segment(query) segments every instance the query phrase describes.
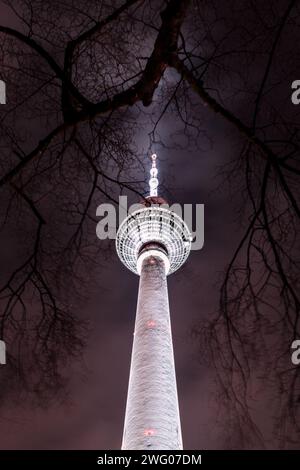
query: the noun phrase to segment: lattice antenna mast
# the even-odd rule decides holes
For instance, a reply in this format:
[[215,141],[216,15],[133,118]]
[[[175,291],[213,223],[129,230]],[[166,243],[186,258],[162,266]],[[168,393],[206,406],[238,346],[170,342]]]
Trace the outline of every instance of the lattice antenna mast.
[[150,170],[150,175],[151,177],[149,181],[150,193],[150,197],[157,197],[158,193],[158,180],[157,176],[158,174],[158,170],[156,166],[156,162],[157,156],[156,154],[152,154],[151,158],[152,160],[152,166]]

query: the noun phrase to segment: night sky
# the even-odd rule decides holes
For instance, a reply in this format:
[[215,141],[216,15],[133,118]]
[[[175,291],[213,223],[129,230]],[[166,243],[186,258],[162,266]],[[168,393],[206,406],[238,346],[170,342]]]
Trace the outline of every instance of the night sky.
[[[159,132],[165,145],[153,144],[151,149],[157,153],[161,195],[170,202],[205,204],[205,240],[203,250],[192,251],[185,265],[168,279],[176,370],[184,449],[221,449],[227,446],[226,432],[222,427],[222,416],[216,396],[215,372],[195,331],[214,316],[218,308],[220,280],[225,267],[229,262],[243,232],[243,224],[240,209],[243,197],[238,188],[240,179],[227,183],[224,173],[241,148],[241,138],[223,118],[197,103],[194,110],[201,121],[201,132],[196,144],[190,145],[183,135],[174,133],[183,126],[179,118],[166,114],[160,123]],[[0,410],[0,449],[120,449],[125,408],[138,286],[138,277],[126,270],[117,257],[112,240],[109,254],[98,248],[99,260],[90,272],[93,282],[84,286],[86,300],[81,302],[69,291],[74,317],[87,321],[90,332],[80,360],[71,360],[63,372],[68,377],[63,398],[38,406],[29,399],[21,403],[9,398],[9,391],[4,405]],[[132,114],[139,124],[133,135],[137,151],[147,172],[150,168],[148,134],[159,108],[159,97],[163,87],[159,84],[154,105],[147,108],[146,114]],[[278,443],[272,436],[271,424],[276,416],[269,389],[270,383],[253,402],[253,416],[265,434],[265,446],[277,449]],[[247,116],[246,94],[240,97],[238,89],[241,82],[237,72],[230,83],[225,69],[222,89],[217,90],[232,104],[232,109],[242,117]],[[4,233],[0,251],[1,279],[5,279],[9,274],[19,249],[20,237],[12,238]],[[294,118],[295,110],[289,100],[291,78],[296,79],[294,67],[287,58],[290,68],[280,84],[280,93],[274,90],[274,108],[284,106],[284,111]],[[0,24],[19,27],[19,22],[4,4],[0,3]],[[256,57],[249,82],[254,84],[263,71],[263,61]],[[34,123],[29,142],[38,141],[45,128],[44,120],[41,128]],[[253,28],[254,17],[240,11],[241,19],[246,29]],[[233,4],[229,2],[219,14],[227,18],[221,29],[222,35]],[[91,213],[95,215],[97,206],[105,200],[99,195],[95,195],[91,204]],[[288,54],[293,34],[282,43],[281,53]],[[133,169],[129,177],[149,179],[142,171]],[[262,2],[253,2],[258,10],[257,15],[267,15]],[[174,85],[176,74],[172,71],[166,71],[168,82]],[[96,232],[90,231],[91,243],[104,244],[96,238]],[[236,429],[237,436],[230,436],[238,449],[239,435]],[[279,2],[278,11],[282,12],[286,2]],[[130,194],[130,200],[138,202],[138,196]],[[228,48],[238,39],[229,39]],[[250,438],[244,447],[253,447]],[[48,210],[47,200],[40,205]],[[114,196],[118,198],[118,188],[114,188]],[[233,58],[232,68],[239,69]],[[147,185],[142,183],[143,190],[147,192]],[[35,309],[33,302],[29,308]],[[297,56],[299,61],[299,43]],[[272,132],[276,132],[275,123]]]
[[[66,449],[120,448],[128,382],[133,330],[139,278],[125,269],[115,254],[104,266],[99,278],[99,290],[90,295],[88,304],[84,306],[84,313],[91,321],[93,331],[84,357],[85,371],[74,372],[70,388],[70,402],[45,411],[28,409],[9,410],[4,413],[6,433],[1,439],[1,448],[53,448]],[[205,204],[205,247],[200,251],[192,251],[187,263],[169,278],[169,293],[178,389],[184,445],[188,449],[211,448],[222,444],[222,437],[218,437],[216,426],[215,403],[211,397],[212,377],[209,368],[203,364],[198,352],[198,345],[191,330],[198,322],[211,314],[217,307],[218,295],[214,287],[226,258],[225,247],[229,250],[234,246],[234,238],[238,235],[230,228],[234,217],[229,201],[225,206],[222,192],[213,189],[216,184],[214,176],[216,163],[225,157],[216,150],[203,154],[195,172],[196,155],[187,155],[185,165],[180,166],[181,152],[172,152],[172,166],[158,163],[161,176],[166,180],[168,171],[173,182],[183,187],[174,193],[174,200],[195,201]],[[175,171],[180,168],[180,181]],[[188,181],[188,191],[182,186]]]

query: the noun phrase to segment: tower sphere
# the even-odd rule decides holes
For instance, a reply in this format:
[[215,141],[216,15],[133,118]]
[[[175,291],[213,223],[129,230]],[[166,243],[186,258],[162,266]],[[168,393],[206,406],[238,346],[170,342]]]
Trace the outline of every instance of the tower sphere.
[[158,206],[149,206],[137,210],[127,217],[121,224],[117,233],[116,242],[116,249],[120,259],[126,267],[135,273],[139,275],[138,262],[139,257],[147,245],[154,242],[165,250],[165,254],[168,259],[167,268],[167,274],[170,274],[177,270],[186,260],[189,254],[191,247],[191,234],[185,222],[175,213],[168,209]]

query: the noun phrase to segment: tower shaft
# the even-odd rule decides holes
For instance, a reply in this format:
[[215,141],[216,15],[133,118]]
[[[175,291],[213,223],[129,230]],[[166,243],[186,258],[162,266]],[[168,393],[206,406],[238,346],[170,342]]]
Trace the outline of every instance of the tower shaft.
[[127,450],[140,449],[144,450],[163,449],[177,450],[182,449],[182,441],[174,361],[166,272],[164,259],[158,255],[152,254],[143,258],[141,266],[139,289],[130,373],[123,438],[122,449]]

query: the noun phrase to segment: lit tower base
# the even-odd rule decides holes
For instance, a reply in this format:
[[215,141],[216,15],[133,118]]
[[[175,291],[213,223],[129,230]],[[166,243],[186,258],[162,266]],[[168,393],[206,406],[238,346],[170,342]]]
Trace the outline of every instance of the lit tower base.
[[128,392],[122,446],[122,450],[167,450],[182,450],[182,440],[175,371],[167,283],[167,275],[177,270],[187,259],[191,246],[191,236],[188,228],[182,219],[172,211],[160,206],[163,200],[157,197],[157,189],[158,185],[156,163],[156,156],[152,155],[149,205],[134,212],[123,221],[118,230],[116,242],[117,253],[127,268],[140,275],[140,279]]

